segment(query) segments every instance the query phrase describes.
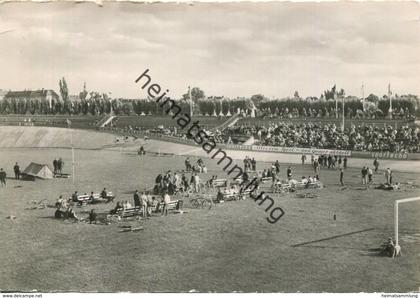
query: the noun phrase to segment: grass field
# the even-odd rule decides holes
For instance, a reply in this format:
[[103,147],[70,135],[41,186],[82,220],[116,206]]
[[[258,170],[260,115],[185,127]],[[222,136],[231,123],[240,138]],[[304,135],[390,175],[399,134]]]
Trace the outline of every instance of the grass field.
[[[258,206],[253,200],[227,202],[209,210],[184,208],[187,213],[130,222],[145,227],[141,232],[119,233],[119,224],[103,225],[78,224],[53,219],[53,208],[30,210],[33,200],[47,199],[52,204],[60,194],[68,195],[75,190],[82,192],[98,191],[105,187],[117,194],[117,200],[131,200],[133,190],[152,187],[155,175],[168,169],[179,170],[184,168],[184,157],[143,157],[117,148],[105,150],[76,150],[76,183],[72,185],[72,179],[39,180],[35,182],[7,179],[7,188],[0,188],[0,237],[2,244],[0,258],[0,290],[40,291],[161,292],[213,291],[218,292],[242,291],[247,292],[400,292],[417,291],[420,284],[420,202],[400,206],[400,240],[403,256],[396,259],[378,256],[372,251],[393,234],[393,203],[395,199],[420,196],[420,189],[405,187],[397,193],[371,189],[359,190],[359,169],[348,169],[345,174],[346,189],[341,191],[337,184],[337,171],[325,170],[320,173],[326,189],[314,190],[318,198],[297,198],[295,194],[276,196],[276,206],[281,206],[287,214],[275,224],[269,224],[262,206]],[[66,161],[65,172],[70,172],[71,151],[67,149],[4,149],[0,150],[0,165],[11,175],[14,162],[18,161],[23,166],[32,161],[50,164],[53,158],[60,156]],[[410,181],[420,186],[419,174],[395,172],[395,181]],[[309,166],[293,165],[295,177],[312,174]],[[204,179],[214,174],[223,175],[215,161],[205,160],[210,170]],[[93,207],[99,212],[109,210],[114,206],[104,204]],[[92,207],[80,207],[75,211],[82,216]],[[384,180],[382,173],[375,176],[377,182]],[[257,166],[261,169],[270,164],[260,162]],[[286,164],[282,164],[282,174],[285,174]],[[12,214],[17,219],[7,219]],[[338,220],[332,220],[335,213]]]

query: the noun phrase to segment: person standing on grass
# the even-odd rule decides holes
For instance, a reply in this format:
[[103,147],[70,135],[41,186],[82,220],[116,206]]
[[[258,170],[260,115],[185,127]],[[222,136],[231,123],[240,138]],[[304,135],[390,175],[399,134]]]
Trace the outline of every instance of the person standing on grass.
[[169,194],[166,191],[163,196],[163,206],[161,215],[164,215],[165,213],[165,217],[168,213],[168,210],[169,204],[171,201]]
[[389,177],[389,183],[392,184],[393,177],[393,173],[391,169],[390,168]]
[[0,184],[2,188],[4,184],[5,187],[6,185],[6,176],[7,176],[5,171],[4,171],[2,167],[0,170]]
[[388,169],[385,171],[385,174],[386,184],[390,184],[391,182],[390,183],[391,179],[390,178],[391,172],[390,168],[386,168]]
[[301,157],[302,165],[304,165],[306,160],[306,156],[304,153]]
[[147,195],[143,192],[142,192],[140,197],[140,201],[141,211],[143,218],[147,217],[147,208],[148,200]]
[[279,174],[280,172],[280,164],[278,160],[276,160],[275,165],[274,163],[275,167],[276,174]]
[[253,157],[251,161],[251,165],[252,171],[256,171],[256,161],[254,157]]
[[373,171],[372,169],[368,167],[367,169],[368,171],[368,184],[372,184],[373,182]]
[[138,191],[139,190],[135,190],[134,195],[133,193],[134,206],[136,207],[140,207],[140,197]]
[[54,174],[56,174],[58,171],[58,160],[55,158],[53,161]]
[[152,211],[154,196],[153,198],[149,191],[146,192],[147,202],[147,217],[151,217],[152,213]]
[[287,171],[287,178],[289,181],[292,177],[292,171],[291,166],[288,166]]
[[200,192],[200,179],[197,173],[195,173],[195,175],[193,177],[193,181],[195,192],[198,193]]
[[363,166],[362,171],[361,169],[362,183],[364,185],[368,184],[367,183],[367,179],[366,179],[368,171],[366,167],[367,166]]
[[377,158],[375,158],[373,162],[374,168],[375,173],[377,173],[379,166],[379,162]]
[[57,167],[59,174],[62,174],[62,170],[64,166],[64,163],[61,157],[58,159],[57,166]]
[[20,179],[20,168],[17,162],[16,163],[14,167],[13,167],[15,175],[15,179],[18,180]]
[[312,163],[315,174],[319,173],[318,172],[319,167],[319,163],[318,160],[315,159],[313,163]]
[[345,156],[343,160],[343,165],[345,170],[347,167],[347,156]]
[[341,186],[344,186],[343,180],[344,174],[344,172],[342,168],[340,168],[340,182]]

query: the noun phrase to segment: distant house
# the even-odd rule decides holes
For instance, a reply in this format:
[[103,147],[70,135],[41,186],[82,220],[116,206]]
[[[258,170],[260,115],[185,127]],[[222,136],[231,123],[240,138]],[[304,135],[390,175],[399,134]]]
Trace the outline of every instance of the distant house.
[[1,89],[0,90],[0,102],[2,100],[9,91]]
[[36,100],[34,99],[42,100],[46,100],[49,104],[51,107],[52,101],[56,101],[59,99],[59,95],[53,90],[45,89],[41,89],[43,90],[37,90],[33,91],[29,90],[21,91],[9,91],[5,94],[4,99],[12,99],[19,100],[23,99],[28,100]]

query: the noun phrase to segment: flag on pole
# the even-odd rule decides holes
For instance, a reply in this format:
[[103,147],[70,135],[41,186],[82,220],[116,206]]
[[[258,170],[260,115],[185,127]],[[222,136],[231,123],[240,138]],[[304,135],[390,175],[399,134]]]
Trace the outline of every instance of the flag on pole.
[[361,99],[363,110],[364,112],[366,108],[365,102],[364,91],[364,84],[362,84],[361,89],[362,96]]
[[389,118],[392,119],[392,110],[393,112],[392,103],[392,94],[390,84],[390,82],[388,86],[388,90],[389,106]]

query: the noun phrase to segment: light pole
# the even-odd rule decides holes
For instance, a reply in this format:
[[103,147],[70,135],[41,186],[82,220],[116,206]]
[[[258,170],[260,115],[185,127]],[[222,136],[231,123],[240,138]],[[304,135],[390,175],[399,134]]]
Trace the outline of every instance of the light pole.
[[342,130],[344,133],[345,121],[345,105],[344,100],[345,96],[343,92],[342,99]]
[[337,118],[338,120],[338,106],[337,95],[336,91],[334,91],[335,107],[336,120]]
[[75,173],[74,150],[73,139],[72,134],[72,130],[70,126],[71,124],[71,122],[68,118],[66,122],[67,122],[68,128],[70,131],[71,150],[72,154],[72,175],[73,185],[75,182]]
[[389,106],[389,118],[392,119],[392,94],[390,86],[390,82],[388,86],[388,90]]
[[190,106],[190,115],[191,119],[193,115],[193,105],[191,93],[191,89],[189,85],[188,87],[188,91]]

